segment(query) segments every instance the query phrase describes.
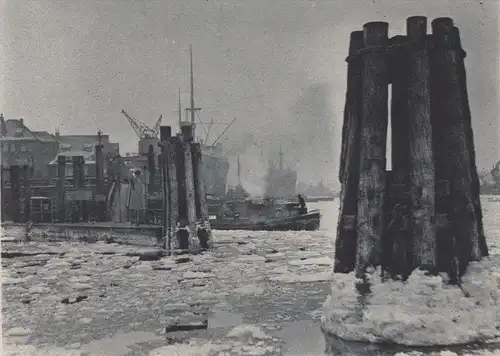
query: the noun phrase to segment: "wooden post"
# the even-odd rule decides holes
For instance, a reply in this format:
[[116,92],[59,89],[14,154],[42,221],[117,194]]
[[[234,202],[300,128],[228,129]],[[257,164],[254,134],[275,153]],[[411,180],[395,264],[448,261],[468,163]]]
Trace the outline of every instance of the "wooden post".
[[[200,144],[194,143],[191,146],[191,151],[193,170],[194,193],[195,197],[195,201],[196,219],[198,220],[202,218],[201,209],[201,199],[200,188],[204,188],[199,184],[202,180],[200,176],[201,172],[201,149]],[[199,148],[199,154],[197,153]]]
[[[84,156],[73,156],[73,173],[74,177],[73,182],[73,188],[85,188],[85,183],[84,178],[85,180],[84,163]],[[78,201],[74,203],[78,208],[78,212],[77,216],[78,220],[83,219],[85,222],[87,213],[86,208],[86,201]]]
[[21,193],[20,206],[21,210],[22,222],[27,223],[29,220],[29,203],[30,199],[29,195],[30,183],[30,167],[27,165],[23,165],[21,173]]
[[185,165],[185,158],[183,148],[182,136],[178,136],[174,141],[176,154],[175,155],[176,160],[175,164],[176,168],[178,189],[178,218],[180,223],[184,226],[187,221],[187,205]]
[[430,77],[429,58],[426,41],[427,29],[427,18],[422,16],[415,16],[407,19],[407,36],[412,43],[408,60],[408,104],[409,138],[410,187],[412,206],[412,217],[413,251],[414,265],[433,272],[436,268],[436,246],[435,215],[435,192],[434,181],[435,177],[432,147],[432,142],[430,90]]
[[208,208],[206,198],[206,194],[205,183],[201,175],[203,167],[202,156],[202,149],[199,143],[192,144],[193,167],[195,187],[195,194],[198,225],[197,230],[197,235],[201,248],[208,249],[212,247],[211,229],[210,226]]
[[[85,170],[85,160],[83,156],[79,156],[80,174],[79,180],[80,188],[86,188],[86,184],[85,177],[86,179]],[[81,209],[82,209],[81,213],[82,219],[84,222],[88,222],[88,207],[89,209],[88,203],[90,203],[86,200],[81,201]]]
[[5,171],[4,167],[0,165],[1,173],[0,180],[0,212],[1,216],[0,220],[5,222],[6,218],[6,211],[5,186],[6,181],[5,176]]
[[165,163],[168,168],[169,217],[169,226],[167,246],[169,253],[178,248],[179,244],[177,237],[177,229],[179,217],[179,199],[180,195],[179,193],[178,172],[176,163],[177,161],[177,151],[178,143],[177,145],[178,137],[172,137],[167,141],[166,152],[166,161]]
[[66,166],[66,156],[60,154],[57,159],[57,172],[58,176],[57,185],[57,203],[58,221],[63,223],[66,219],[65,200],[65,188]]
[[356,261],[356,275],[361,278],[364,274],[367,267],[379,265],[380,261],[380,245],[383,229],[383,212],[385,189],[386,148],[388,104],[388,78],[386,64],[386,57],[379,47],[386,47],[388,42],[388,24],[384,22],[371,22],[364,25],[364,46],[368,51],[363,54],[362,109],[362,124],[360,148],[361,153],[360,174],[358,197],[358,214],[357,225],[358,237]]
[[408,52],[405,46],[409,39],[405,36],[399,35],[391,38],[388,45],[395,46],[390,50],[389,57],[391,71],[390,76],[392,84],[391,89],[392,98],[391,103],[391,144],[392,172],[387,178],[387,192],[389,196],[386,199],[387,205],[386,209],[385,230],[382,246],[382,263],[384,268],[388,268],[394,275],[408,276],[412,269],[412,236],[409,228],[410,200],[407,192],[409,169],[408,163],[409,157],[408,139],[409,133],[408,122]]
[[25,224],[25,237],[28,242],[30,238],[31,207],[30,205],[31,197],[31,186],[30,182],[32,174],[32,170],[30,166],[24,164],[22,173],[23,179],[23,184],[22,188],[23,192],[22,194],[23,200],[23,206],[22,204],[23,212],[23,220]]
[[19,165],[11,165],[10,168],[11,195],[12,204],[11,206],[12,214],[12,218],[13,222],[17,223],[21,221],[21,206],[20,202],[21,198],[21,184],[20,169]]
[[115,182],[116,186],[115,191],[115,199],[117,202],[119,217],[118,215],[118,220],[119,222],[123,222],[124,216],[122,208],[122,203],[121,199],[122,199],[121,195],[122,181],[122,172],[121,161],[120,163],[117,170],[115,174]]
[[196,236],[196,213],[195,190],[193,171],[192,148],[191,150],[193,136],[192,135],[192,130],[188,130],[193,127],[185,125],[182,129],[183,133],[183,147],[184,159],[185,181],[187,212],[187,225],[189,228],[190,239],[189,240],[189,251],[196,251],[199,247],[199,242]]
[[340,161],[340,172],[339,177],[342,188],[340,198],[341,205],[339,211],[335,255],[334,272],[348,273],[354,270],[356,257],[356,244],[357,234],[356,227],[357,205],[357,198],[359,179],[359,173],[360,151],[359,153],[361,110],[361,91],[362,79],[361,74],[362,58],[358,52],[363,48],[363,31],[355,31],[351,33],[349,50],[346,100],[344,112],[344,121],[342,139],[342,151]]
[[104,159],[102,150],[104,145],[100,144],[95,145],[95,162],[96,180],[95,197],[95,201],[97,213],[97,221],[105,221],[105,209],[104,180]]
[[435,167],[441,166],[444,172],[440,172],[449,182],[450,196],[446,212],[449,216],[453,237],[452,246],[456,246],[454,256],[457,260],[457,265],[451,269],[459,269],[458,274],[462,274],[471,260],[478,260],[482,257],[479,247],[479,235],[477,219],[474,205],[470,156],[466,136],[463,125],[466,119],[463,101],[463,89],[461,85],[459,66],[457,64],[462,54],[453,44],[453,20],[449,18],[439,18],[432,21],[433,38],[435,45],[432,57],[433,112],[432,119],[433,131],[439,131],[433,138],[436,147],[435,151],[440,150],[440,157],[436,160]]
[[469,159],[471,164],[472,184],[472,191],[475,211],[478,225],[479,239],[479,248],[482,256],[487,256],[489,255],[485,237],[482,216],[482,211],[480,199],[480,186],[476,163],[471,117],[471,113],[469,103],[467,85],[465,65],[464,61],[465,53],[462,48],[459,30],[456,26],[453,29],[453,39],[457,48],[463,55],[458,57],[457,63],[459,72],[460,81],[460,85],[462,89],[462,104],[463,102],[465,112],[464,129],[466,137],[469,155]]
[[163,248],[166,249],[169,247],[170,217],[170,195],[169,182],[168,151],[168,141],[171,136],[171,126],[160,126],[160,141],[161,153],[159,157],[161,181],[161,190],[163,193],[163,235],[164,239],[163,244]]
[[154,148],[152,144],[149,145],[148,158],[148,167],[149,177],[148,192],[150,196],[153,192],[155,188],[155,157]]

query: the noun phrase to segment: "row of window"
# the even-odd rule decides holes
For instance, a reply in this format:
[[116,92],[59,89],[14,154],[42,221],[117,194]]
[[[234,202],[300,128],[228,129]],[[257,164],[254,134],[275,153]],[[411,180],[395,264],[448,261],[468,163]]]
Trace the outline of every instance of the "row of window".
[[[18,152],[16,151],[22,152],[24,153],[29,151],[28,147],[29,146],[25,145],[18,146],[10,144],[12,145],[3,144],[5,145],[2,145],[2,150],[4,153],[13,152]],[[10,147],[10,151],[9,149]]]
[[[4,153],[20,151],[18,152],[26,152],[30,151],[28,145],[3,144],[5,145],[2,145],[2,150]],[[60,151],[63,152],[71,151],[72,147],[70,144],[61,144],[60,147]],[[94,152],[94,144],[85,144],[83,148],[83,151],[88,152]]]

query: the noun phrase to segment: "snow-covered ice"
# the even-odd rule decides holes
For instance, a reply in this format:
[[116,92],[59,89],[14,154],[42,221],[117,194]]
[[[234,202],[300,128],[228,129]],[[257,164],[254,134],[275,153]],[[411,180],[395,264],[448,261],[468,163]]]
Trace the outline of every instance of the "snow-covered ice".
[[322,328],[325,332],[350,341],[364,341],[382,343],[395,343],[404,345],[421,346],[464,344],[476,342],[482,343],[491,342],[498,343],[500,339],[500,254],[498,247],[500,243],[500,204],[491,202],[483,205],[485,214],[485,228],[490,249],[490,256],[470,265],[462,282],[462,288],[446,284],[441,276],[426,276],[423,271],[415,270],[406,283],[398,281],[381,281],[379,270],[367,274],[370,287],[370,292],[363,296],[358,293],[355,286],[357,281],[353,274],[334,274],[330,293],[324,305],[324,314],[322,318]]
[[[226,356],[247,355],[276,356],[280,355],[315,356],[323,355],[324,345],[319,323],[319,310],[330,292],[332,280],[333,241],[335,237],[338,202],[319,203],[323,216],[321,231],[310,232],[266,232],[214,231],[215,250],[204,254],[164,257],[157,261],[141,261],[139,256],[152,250],[113,243],[33,242],[12,242],[2,239],[2,252],[22,252],[26,256],[2,258],[2,324],[4,332],[2,355],[131,355],[187,355]],[[166,333],[165,325],[173,318],[190,322],[209,319],[207,329],[179,335]],[[499,231],[500,203],[485,202],[483,206],[486,232]],[[497,240],[489,240],[491,254],[500,253],[500,238],[497,234]],[[393,356],[397,351],[386,351],[372,355]],[[249,329],[260,330],[250,337]],[[258,338],[260,331],[269,338]],[[296,345],[309,345],[299,350]],[[424,355],[441,356],[438,352]],[[463,356],[464,352],[451,349]]]
[[426,276],[423,271],[415,270],[406,283],[395,281],[381,282],[379,270],[368,276],[372,292],[366,296],[366,304],[362,305],[359,294],[355,287],[356,280],[353,273],[346,275],[336,274],[333,281],[331,295],[325,303],[325,313],[322,322],[324,330],[351,341],[390,342],[407,345],[419,345],[423,346],[461,344],[492,340],[500,337],[500,273],[497,272],[500,265],[500,256],[495,255],[471,265],[463,279],[463,289],[471,295],[467,298],[459,287],[446,285],[440,276],[434,277]]

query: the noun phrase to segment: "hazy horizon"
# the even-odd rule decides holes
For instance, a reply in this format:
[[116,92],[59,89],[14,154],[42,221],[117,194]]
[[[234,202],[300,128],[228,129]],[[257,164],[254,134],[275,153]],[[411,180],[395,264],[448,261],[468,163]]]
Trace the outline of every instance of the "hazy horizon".
[[[313,184],[320,180],[337,188],[338,164],[346,84],[346,57],[350,32],[361,29],[364,23],[371,21],[387,21],[391,35],[404,33],[407,16],[427,15],[429,26],[433,18],[447,16],[453,18],[461,33],[463,47],[467,52],[466,65],[478,170],[490,169],[500,158],[498,107],[498,19],[499,5],[497,1],[353,1],[195,1],[169,2],[151,1],[35,1],[17,2],[0,0],[3,36],[6,40],[0,51],[5,58],[0,78],[4,84],[0,91],[1,109],[6,119],[22,118],[30,129],[54,132],[57,127],[62,134],[95,134],[99,128],[120,144],[120,152],[137,151],[137,137],[121,112],[124,108],[129,114],[150,125],[162,114],[164,124],[177,129],[177,92],[181,88],[183,108],[189,104],[189,46],[193,44],[196,106],[203,108],[199,116],[205,121],[229,122],[236,117],[236,121],[229,131],[225,145],[233,153],[240,152],[251,187],[259,180],[262,150],[272,156],[276,154],[280,144],[285,148],[287,164],[297,169],[300,181]],[[211,129],[213,138],[223,129],[221,125]],[[235,169],[232,165],[230,175],[234,181]]]

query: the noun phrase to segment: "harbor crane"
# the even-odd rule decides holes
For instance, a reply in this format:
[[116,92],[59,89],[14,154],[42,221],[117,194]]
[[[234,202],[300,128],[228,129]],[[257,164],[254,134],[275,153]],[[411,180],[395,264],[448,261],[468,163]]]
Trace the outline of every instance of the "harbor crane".
[[162,115],[158,118],[154,127],[152,128],[135,118],[134,118],[129,115],[122,109],[121,113],[125,116],[135,132],[139,138],[139,139],[143,139],[158,138],[159,134],[159,130],[162,120]]

